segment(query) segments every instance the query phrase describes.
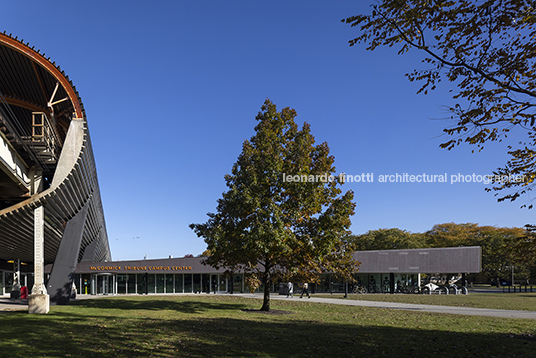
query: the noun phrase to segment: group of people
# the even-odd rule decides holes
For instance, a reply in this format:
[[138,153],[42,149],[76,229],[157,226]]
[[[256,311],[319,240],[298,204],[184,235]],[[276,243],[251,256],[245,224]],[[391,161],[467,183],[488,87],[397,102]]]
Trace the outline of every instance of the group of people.
[[[303,283],[302,287],[302,291],[300,297],[301,298],[303,298],[303,295],[306,294],[309,299],[310,297],[310,295],[308,289],[308,283]],[[287,299],[290,295],[290,297],[293,297],[293,286],[294,286],[292,282],[288,282],[286,286],[287,290]]]

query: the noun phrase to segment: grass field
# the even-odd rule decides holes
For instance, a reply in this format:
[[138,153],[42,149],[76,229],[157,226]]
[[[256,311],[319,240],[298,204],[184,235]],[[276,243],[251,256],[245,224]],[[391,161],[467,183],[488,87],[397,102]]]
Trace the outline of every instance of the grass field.
[[[468,295],[436,295],[402,294],[349,294],[348,299],[371,301],[422,304],[451,306],[495,309],[518,310],[536,311],[536,293],[471,293]],[[316,294],[315,297],[338,298],[344,299],[344,294],[339,293],[335,294]]]
[[0,312],[0,357],[7,357],[207,357],[357,357],[534,357],[536,350],[536,320],[529,320],[435,314],[408,311],[312,303],[308,301],[284,301],[272,300],[272,308],[289,314],[266,314],[248,310],[261,308],[261,300],[228,296],[195,295],[191,296],[121,296],[76,301],[68,306],[53,306],[48,315],[30,315],[25,312]]

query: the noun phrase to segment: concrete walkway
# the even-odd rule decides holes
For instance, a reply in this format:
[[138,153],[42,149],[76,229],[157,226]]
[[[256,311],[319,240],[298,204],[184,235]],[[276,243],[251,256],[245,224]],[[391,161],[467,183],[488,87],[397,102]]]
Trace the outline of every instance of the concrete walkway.
[[[293,298],[288,298],[284,295],[272,294],[270,298],[273,300],[289,300],[293,301],[306,302],[368,307],[424,312],[454,314],[462,315],[483,316],[509,318],[513,318],[536,319],[536,311],[520,311],[492,309],[445,306],[384,302],[355,300],[351,299],[322,298],[312,296],[311,299],[304,298],[300,299],[296,294]],[[16,311],[28,309],[28,300],[10,300],[8,296],[0,297],[0,312],[5,311]],[[262,299],[263,295],[259,293],[253,294],[232,294],[235,296],[250,298]],[[114,297],[112,296],[100,296],[78,295],[77,300],[84,299],[93,299],[103,297]]]
[[29,310],[28,309],[28,300],[26,299],[22,299],[12,300],[7,296],[0,296],[0,312],[7,311]]
[[[4,296],[0,296],[0,313],[4,312],[13,311],[28,311],[28,299],[17,299],[11,300],[8,294]],[[78,295],[76,300],[89,299],[94,299],[104,297],[112,297],[105,295]]]
[[[370,307],[425,312],[480,316],[484,316],[508,318],[513,318],[536,319],[536,311],[520,311],[492,309],[446,306],[433,305],[413,304],[386,302],[368,301],[348,299],[322,298],[312,296],[311,299],[304,298],[300,299],[296,294],[293,298],[288,298],[284,295],[273,294],[269,297],[273,300],[286,300],[334,304],[352,306]],[[245,297],[263,299],[262,294],[236,294],[234,295]]]

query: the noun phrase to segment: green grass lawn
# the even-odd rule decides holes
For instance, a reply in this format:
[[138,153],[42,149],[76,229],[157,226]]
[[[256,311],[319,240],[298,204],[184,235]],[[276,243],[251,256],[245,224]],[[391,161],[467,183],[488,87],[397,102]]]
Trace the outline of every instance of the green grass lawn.
[[[536,293],[470,293],[467,295],[439,295],[405,294],[349,294],[347,298],[357,300],[374,301],[404,303],[425,304],[434,305],[455,306],[481,308],[499,309],[536,311]],[[315,297],[336,298],[344,298],[344,294],[336,293],[338,294],[316,294]]]
[[0,312],[0,357],[176,357],[357,357],[525,357],[534,356],[536,349],[536,320],[512,319],[441,314],[312,303],[308,301],[284,301],[272,300],[272,309],[292,312],[288,314],[265,314],[243,310],[260,308],[261,300],[228,296],[197,295],[193,296],[126,296],[81,300],[67,306],[53,306],[48,315],[30,315],[23,312]]

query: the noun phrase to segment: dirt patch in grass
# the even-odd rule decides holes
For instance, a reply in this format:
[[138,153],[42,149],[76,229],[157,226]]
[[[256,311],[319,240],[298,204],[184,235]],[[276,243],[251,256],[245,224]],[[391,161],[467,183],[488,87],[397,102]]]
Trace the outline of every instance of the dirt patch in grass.
[[242,311],[250,313],[258,313],[270,315],[286,315],[293,314],[293,312],[289,311],[281,310],[271,309],[268,311],[262,311],[258,309],[242,309]]

